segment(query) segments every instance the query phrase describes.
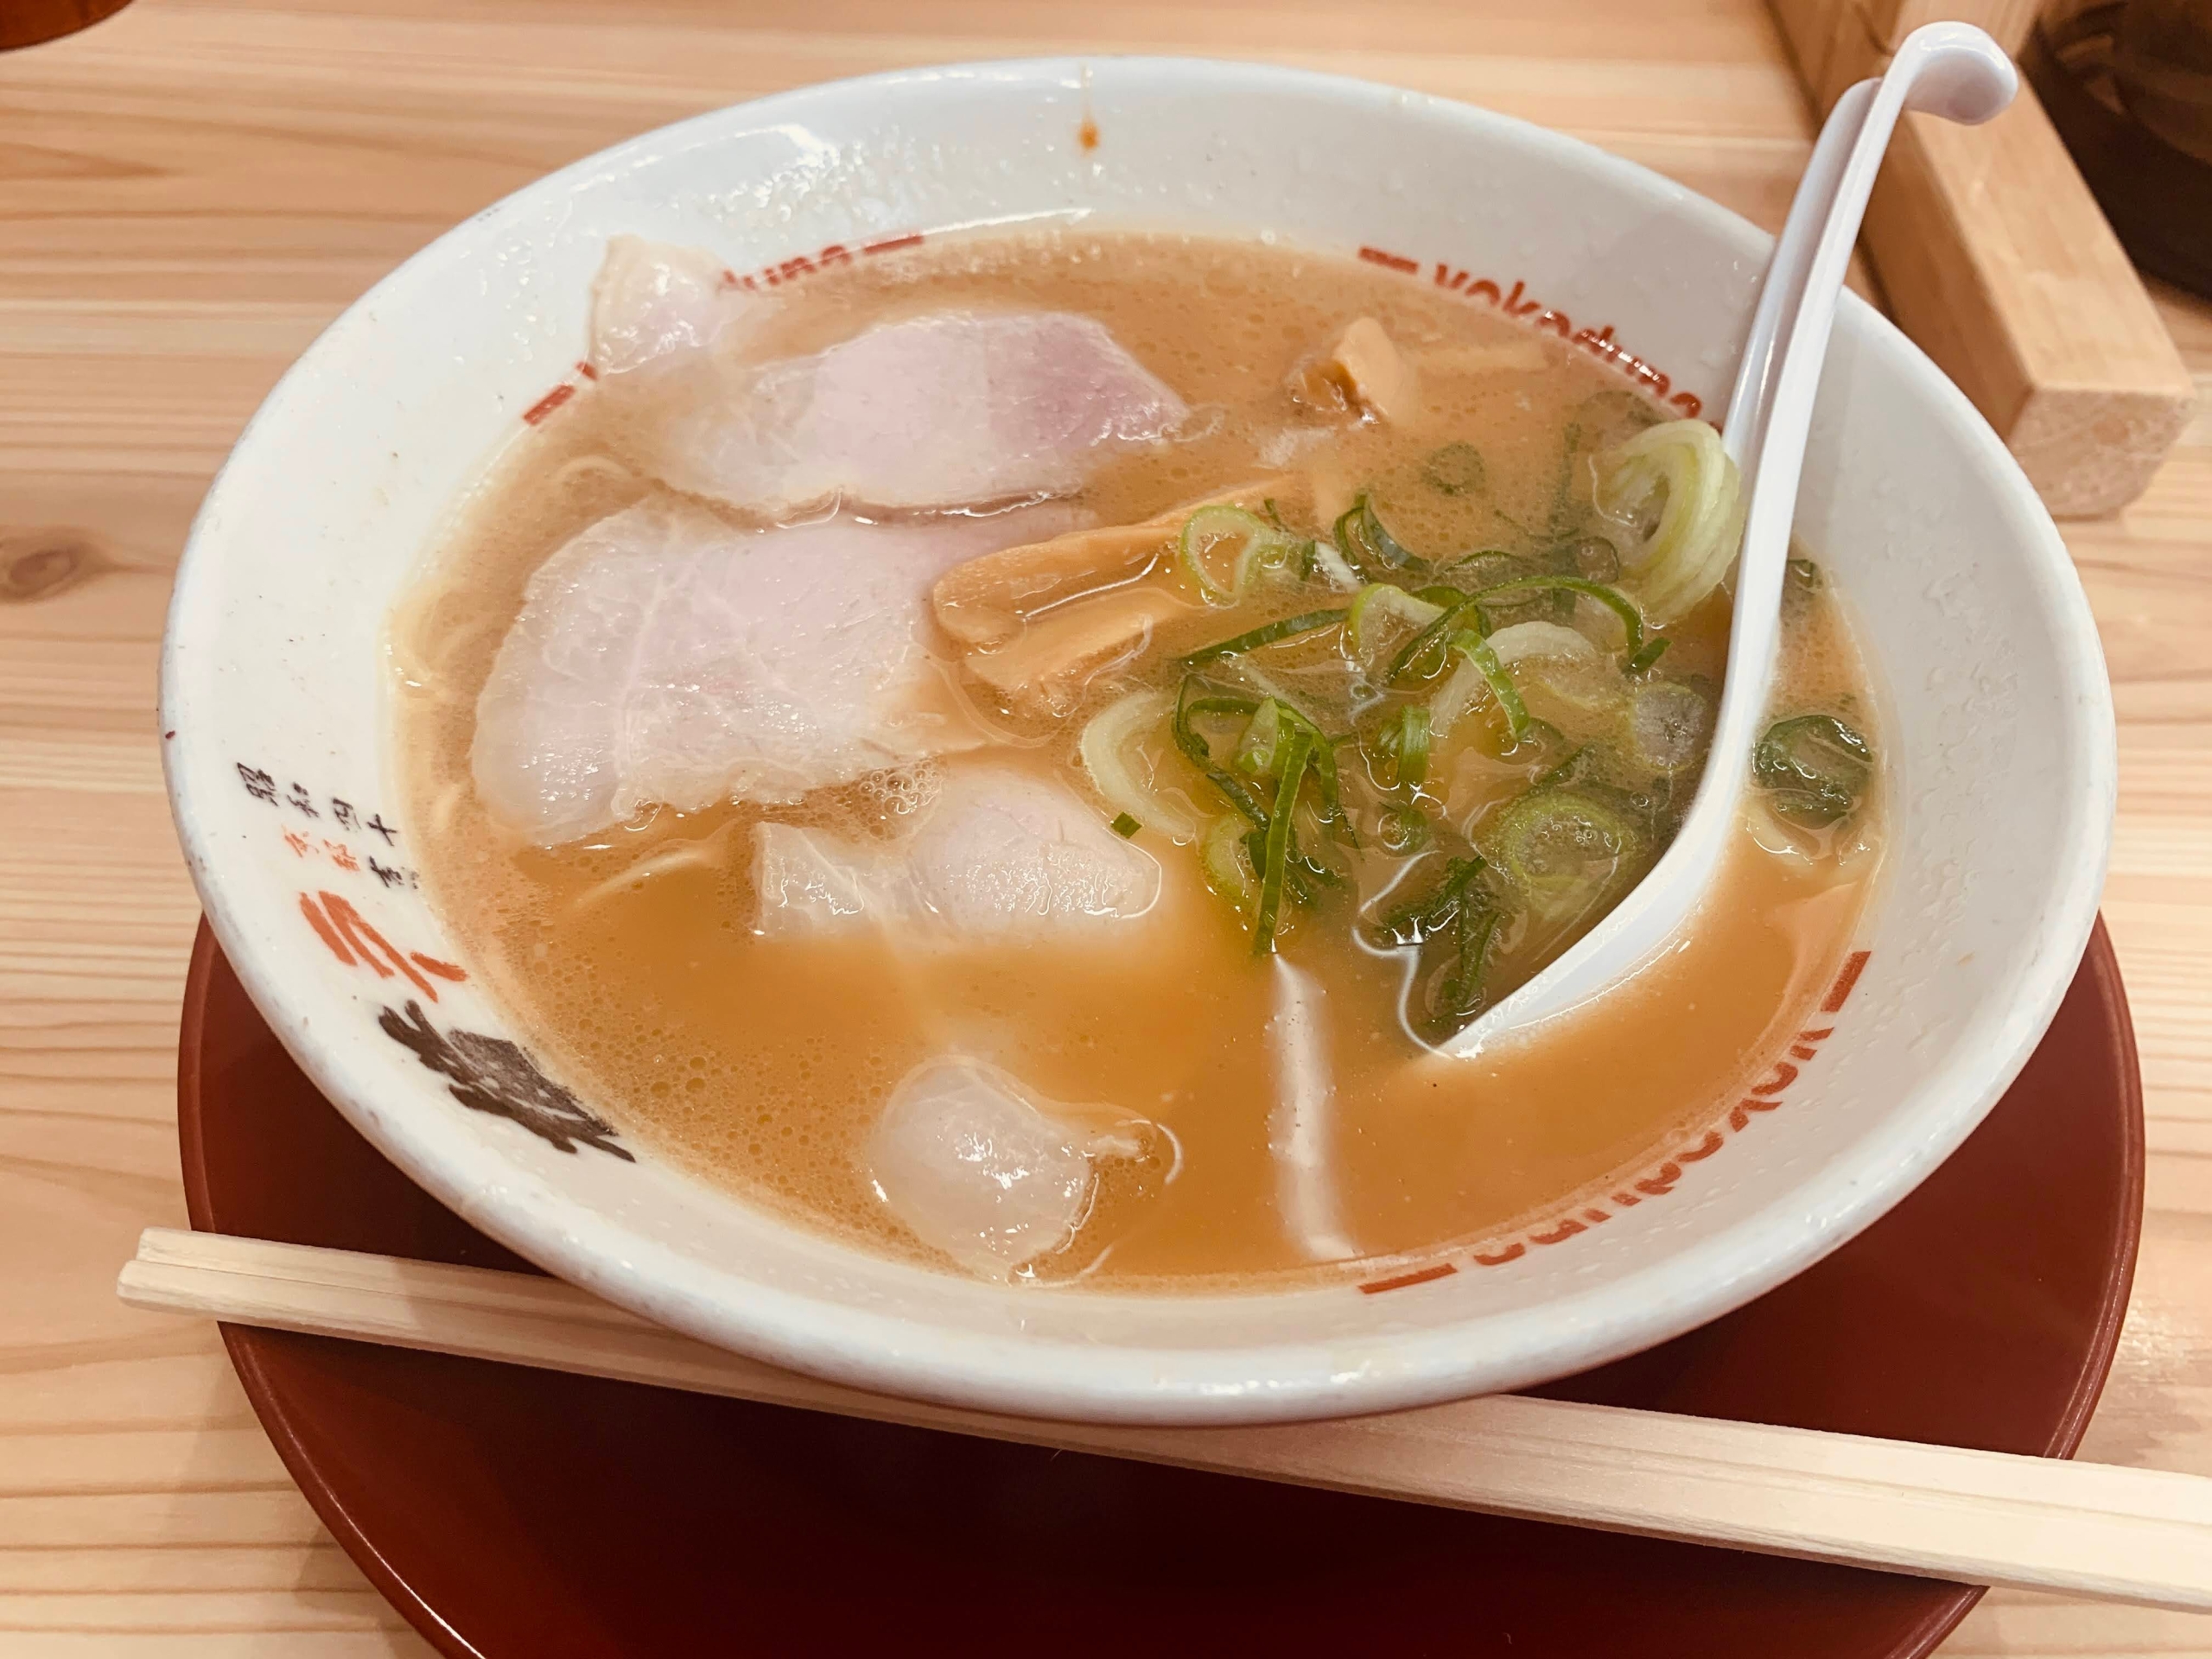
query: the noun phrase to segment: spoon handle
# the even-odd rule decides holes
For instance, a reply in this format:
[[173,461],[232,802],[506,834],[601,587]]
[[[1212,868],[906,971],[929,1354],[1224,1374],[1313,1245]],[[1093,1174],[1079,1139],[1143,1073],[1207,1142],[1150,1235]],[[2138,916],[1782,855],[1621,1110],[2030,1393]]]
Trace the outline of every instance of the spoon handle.
[[1725,449],[1747,479],[1756,470],[1783,346],[1795,326],[1818,240],[1818,227],[1837,195],[1846,166],[1858,143],[1878,83],[1871,79],[1853,85],[1839,98],[1818,137],[1765,274],[1734,385],[1726,407]]
[[1716,722],[1714,748],[1725,777],[1750,743],[1766,705],[1779,643],[1782,585],[1815,406],[1849,261],[1882,161],[1902,113],[1910,106],[1969,124],[1987,119],[2006,107],[2018,88],[2017,72],[1990,36],[1971,25],[1938,22],[1916,29],[1903,42],[1883,78],[1853,86],[1839,100],[1795,200],[1758,312],[1737,390],[1751,393],[1745,431],[1738,437],[1736,406],[1729,413],[1732,441],[1743,447],[1748,511],[1736,575],[1730,667]]
[[1623,980],[1674,939],[1706,898],[1738,821],[1757,735],[1766,709],[1780,645],[1782,593],[1806,444],[1844,277],[1883,155],[1902,111],[1909,106],[1967,123],[1986,120],[2008,105],[2018,87],[2017,73],[1990,36],[1968,24],[1929,24],[1907,37],[1884,77],[1848,89],[1825,126],[1772,257],[1741,361],[1724,442],[1738,464],[1747,496],[1746,523],[1736,563],[1728,666],[1705,768],[1689,810],[1658,863],[1598,925],[1454,1038],[1447,1052],[1472,1054],[1496,1033],[1554,1018]]

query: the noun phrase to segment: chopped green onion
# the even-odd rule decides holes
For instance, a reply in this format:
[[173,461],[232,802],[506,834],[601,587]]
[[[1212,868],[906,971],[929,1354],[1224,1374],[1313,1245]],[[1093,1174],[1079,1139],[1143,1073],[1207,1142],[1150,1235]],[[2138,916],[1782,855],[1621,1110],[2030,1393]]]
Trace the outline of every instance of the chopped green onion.
[[[1306,906],[1315,903],[1314,884],[1341,887],[1345,882],[1343,875],[1301,851],[1294,827],[1290,834],[1288,855],[1284,864],[1283,896]],[[1241,838],[1248,859],[1256,869],[1265,861],[1267,833],[1255,830],[1245,832]]]
[[1397,783],[1402,787],[1419,789],[1427,779],[1431,748],[1428,710],[1425,704],[1415,702],[1402,707],[1399,717],[1400,735],[1396,747]]
[[1266,955],[1273,952],[1292,841],[1293,815],[1300,787],[1313,752],[1313,739],[1309,728],[1294,724],[1285,743],[1271,821],[1266,829],[1258,901],[1255,917],[1254,955]]
[[1416,702],[1402,705],[1394,718],[1385,724],[1376,742],[1378,753],[1392,764],[1395,786],[1418,789],[1427,778],[1431,747],[1430,712],[1426,704]]
[[1743,527],[1745,505],[1736,463],[1727,456],[1716,429],[1700,420],[1668,420],[1645,429],[1597,457],[1595,506],[1637,543],[1626,556],[1628,577],[1650,615],[1662,625],[1687,613],[1717,588],[1736,558]]
[[1817,592],[1822,585],[1822,575],[1819,565],[1809,558],[1793,556],[1786,560],[1786,574],[1789,584],[1794,589],[1805,593]]
[[[1355,847],[1359,844],[1357,835],[1342,805],[1339,776],[1334,754],[1334,745],[1348,739],[1330,736],[1301,711],[1287,701],[1276,698],[1282,724],[1302,728],[1312,740],[1310,762],[1322,800],[1320,823],[1339,838]],[[1337,874],[1308,859],[1309,872],[1325,882],[1335,883]]]
[[1452,581],[1464,590],[1472,591],[1530,575],[1541,574],[1529,562],[1498,549],[1485,549],[1462,555],[1438,567],[1436,574]]
[[1536,791],[1583,780],[1594,775],[1599,769],[1602,758],[1601,752],[1588,744],[1575,748],[1554,766],[1537,778],[1533,786]]
[[[1441,591],[1453,593],[1453,601],[1430,600],[1445,607],[1439,614],[1402,647],[1383,674],[1384,683],[1396,685],[1409,677],[1429,677],[1448,660],[1449,640],[1462,615],[1471,608],[1475,608],[1476,632],[1486,632],[1482,613],[1471,599],[1449,588]],[[1424,589],[1424,600],[1440,589]]]
[[1377,572],[1390,574],[1403,571],[1423,574],[1430,569],[1427,562],[1413,554],[1391,535],[1375,512],[1369,496],[1363,493],[1334,523],[1331,535],[1347,565],[1374,580]]
[[[1265,557],[1272,552],[1287,552],[1294,540],[1248,510],[1226,504],[1217,504],[1198,508],[1185,523],[1179,542],[1180,563],[1209,604],[1231,604],[1243,596]],[[1227,550],[1227,570],[1223,571],[1224,550]]]
[[1201,862],[1211,886],[1241,910],[1251,904],[1253,887],[1243,843],[1248,827],[1244,817],[1231,812],[1217,818],[1205,832],[1201,845]]
[[1140,822],[1129,813],[1124,811],[1118,814],[1111,822],[1109,826],[1116,834],[1126,839],[1135,836],[1142,827]]
[[1154,770],[1138,749],[1138,741],[1171,718],[1177,699],[1166,690],[1146,689],[1130,692],[1095,715],[1084,728],[1078,742],[1079,755],[1105,803],[1185,843],[1198,839],[1203,823],[1182,792],[1163,793]]
[[1506,718],[1508,734],[1516,746],[1527,734],[1530,720],[1525,704],[1510,676],[1486,640],[1471,632],[1462,632],[1453,637],[1451,648],[1464,654],[1489,685]]
[[1311,762],[1322,798],[1321,823],[1338,837],[1356,848],[1359,845],[1358,836],[1342,804],[1339,775],[1334,753],[1334,743],[1344,740],[1329,738],[1295,709],[1289,712],[1309,730],[1314,739]]
[[1486,469],[1480,452],[1472,445],[1464,442],[1455,442],[1433,451],[1423,462],[1420,472],[1424,482],[1445,495],[1456,496],[1480,491],[1485,483]]
[[1194,716],[1204,714],[1249,715],[1256,712],[1258,699],[1213,693],[1193,696],[1192,692],[1205,684],[1197,676],[1188,676],[1178,693],[1170,721],[1170,732],[1179,749],[1251,824],[1263,829],[1268,821],[1266,810],[1245,783],[1216,763],[1207,740],[1191,724]]
[[1437,935],[1454,921],[1471,884],[1486,866],[1479,854],[1448,859],[1441,882],[1427,895],[1388,912],[1373,925],[1376,943],[1387,946],[1416,945]]
[[1431,839],[1432,829],[1427,817],[1418,807],[1393,804],[1385,807],[1378,817],[1377,841],[1384,851],[1402,858],[1421,849]]
[[1712,728],[1713,710],[1708,699],[1690,685],[1671,681],[1656,681],[1639,686],[1631,696],[1626,723],[1630,747],[1636,760],[1653,772],[1669,776],[1688,770],[1701,761]]
[[1555,537],[1561,533],[1568,519],[1568,508],[1575,479],[1575,461],[1581,450],[1582,429],[1579,422],[1570,421],[1565,429],[1563,448],[1552,503],[1547,518],[1548,532]]
[[1501,664],[1511,669],[1524,661],[1563,660],[1593,665],[1605,662],[1603,653],[1584,634],[1572,626],[1549,620],[1534,620],[1510,625],[1485,636]]
[[1478,702],[1494,696],[1486,679],[1474,664],[1463,660],[1445,677],[1440,688],[1429,697],[1433,741],[1441,742],[1455,729],[1459,721]]
[[1454,1027],[1479,1010],[1483,998],[1482,984],[1489,947],[1501,918],[1495,909],[1462,902],[1455,918],[1456,962],[1440,988],[1444,1006],[1434,1011],[1446,1027]]
[[1575,787],[1533,791],[1510,804],[1498,820],[1491,842],[1500,865],[1513,885],[1542,908],[1559,913],[1572,906],[1580,910],[1611,884],[1640,849],[1643,839],[1629,819],[1588,791]]
[[[1169,728],[1177,747],[1256,831],[1271,826],[1269,811],[1245,781],[1215,760],[1210,743],[1192,722],[1199,715],[1255,716],[1263,699],[1217,691],[1196,675],[1186,676],[1175,698]],[[1268,699],[1276,704],[1277,718],[1287,730],[1303,730],[1310,743],[1309,759],[1323,798],[1322,821],[1342,840],[1357,848],[1359,837],[1344,810],[1332,744],[1344,740],[1329,738],[1302,712],[1280,699]],[[1325,881],[1335,880],[1334,873],[1309,860],[1310,873]]]
[[1645,622],[1637,606],[1617,588],[1583,578],[1561,575],[1539,575],[1522,578],[1480,590],[1472,597],[1485,607],[1502,607],[1551,589],[1590,598],[1611,609],[1623,624],[1626,638],[1626,649],[1631,666],[1645,649]]
[[1330,542],[1307,541],[1302,544],[1309,568],[1305,574],[1319,576],[1340,592],[1353,592],[1362,585],[1362,579],[1336,545]]
[[1354,658],[1363,664],[1373,655],[1381,618],[1389,617],[1419,629],[1426,628],[1442,613],[1440,608],[1391,584],[1376,582],[1363,588],[1350,607],[1345,626],[1346,638]]
[[1832,715],[1802,715],[1778,721],[1763,736],[1754,753],[1753,770],[1756,781],[1772,792],[1771,804],[1778,817],[1808,828],[1821,828],[1837,822],[1855,810],[1872,778],[1874,756],[1863,736]]
[[1429,563],[1400,543],[1382,522],[1374,507],[1370,496],[1362,495],[1357,502],[1363,538],[1390,568],[1426,571]]
[[1363,570],[1371,556],[1358,544],[1357,525],[1363,497],[1336,518],[1332,526],[1331,540],[1344,562],[1355,570]]
[[1198,668],[1228,656],[1240,654],[1345,621],[1349,613],[1345,607],[1312,611],[1285,618],[1208,645],[1181,658],[1184,667]]
[[1283,705],[1272,697],[1262,701],[1244,730],[1232,762],[1238,771],[1253,777],[1265,776],[1273,771],[1282,724],[1281,715]]

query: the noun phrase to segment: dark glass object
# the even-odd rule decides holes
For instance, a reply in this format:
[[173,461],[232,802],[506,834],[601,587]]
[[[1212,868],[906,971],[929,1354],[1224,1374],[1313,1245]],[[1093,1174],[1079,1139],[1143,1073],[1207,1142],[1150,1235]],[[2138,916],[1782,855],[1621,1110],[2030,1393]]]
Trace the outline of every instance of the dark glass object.
[[2046,10],[2021,53],[2021,65],[2129,255],[2141,270],[2212,298],[2212,0],[2113,0],[2085,4],[2063,0]]

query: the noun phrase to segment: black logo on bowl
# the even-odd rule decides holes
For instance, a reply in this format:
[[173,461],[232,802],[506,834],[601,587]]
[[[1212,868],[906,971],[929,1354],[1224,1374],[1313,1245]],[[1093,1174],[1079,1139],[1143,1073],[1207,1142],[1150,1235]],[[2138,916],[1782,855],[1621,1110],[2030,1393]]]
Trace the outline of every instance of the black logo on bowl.
[[580,1143],[634,1163],[632,1154],[616,1142],[613,1126],[584,1106],[569,1090],[547,1077],[521,1047],[507,1039],[457,1029],[443,1033],[429,1023],[418,1002],[410,1000],[403,1014],[385,1007],[378,1021],[386,1034],[414,1052],[424,1066],[449,1079],[449,1093],[467,1109],[507,1118],[563,1151],[573,1153]]

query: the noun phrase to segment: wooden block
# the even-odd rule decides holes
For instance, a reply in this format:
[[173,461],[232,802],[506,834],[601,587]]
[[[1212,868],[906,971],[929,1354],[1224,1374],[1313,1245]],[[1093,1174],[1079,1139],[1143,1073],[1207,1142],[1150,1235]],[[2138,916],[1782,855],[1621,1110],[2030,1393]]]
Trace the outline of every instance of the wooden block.
[[[2031,90],[2024,86],[2012,110],[1983,128],[1965,128],[1910,115],[1899,129],[1869,208],[1862,238],[1896,321],[1965,391],[2006,442],[2055,516],[2085,517],[2112,513],[2136,498],[2189,421],[2195,388],[2143,285]],[[2032,0],[1773,0],[1775,12],[1815,107],[1824,115],[1846,87],[1885,69],[1891,45],[1920,24],[1945,18],[1978,22],[2010,48],[2024,36],[2037,10]]]
[[1809,90],[1822,84],[1827,54],[1828,40],[1837,16],[1845,9],[1845,0],[1770,0],[1770,8],[1802,86]]
[[1975,404],[2005,441],[2055,516],[2096,516],[2117,511],[2138,496],[2187,423],[2194,404],[2194,384],[2147,294],[2031,90],[2024,86],[2012,109],[1983,128],[1908,115],[1894,142],[1868,212],[1864,236],[1897,321]]
[[1875,47],[1859,11],[1849,0],[1772,0],[1773,7],[1801,80],[1816,110],[1824,115],[1842,89],[1868,73],[1867,65],[1879,63],[1886,54]]
[[1894,49],[1912,29],[1936,21],[1969,22],[1982,27],[2009,52],[2018,51],[2038,13],[2038,0],[1771,0],[1771,5],[1802,80],[1816,108],[1824,115],[1844,89],[1858,80],[1879,73]]
[[2040,0],[1852,0],[1862,13],[1867,35],[1885,50],[1892,50],[1916,28],[1936,21],[1971,22],[1985,29],[2009,53],[2017,53],[2040,10]]
[[1816,109],[1824,116],[1844,91],[1857,82],[1882,73],[1891,54],[1890,48],[1877,41],[1863,12],[1847,0],[1833,7],[1820,78],[1805,83]]

